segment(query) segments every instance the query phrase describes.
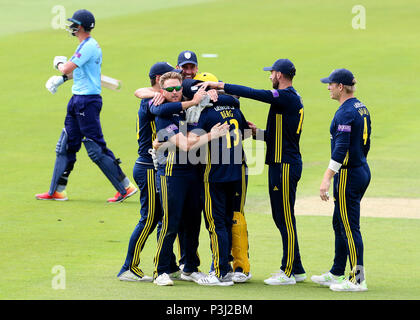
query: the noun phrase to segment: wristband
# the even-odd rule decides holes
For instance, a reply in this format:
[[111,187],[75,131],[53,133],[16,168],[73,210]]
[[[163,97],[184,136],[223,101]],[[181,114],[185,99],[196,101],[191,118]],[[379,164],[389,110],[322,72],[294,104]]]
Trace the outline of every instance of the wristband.
[[62,75],[63,81],[64,82],[68,80],[68,76],[66,75]]
[[332,159],[330,159],[330,162],[328,168],[337,173],[340,169],[342,165],[342,164],[337,162]]

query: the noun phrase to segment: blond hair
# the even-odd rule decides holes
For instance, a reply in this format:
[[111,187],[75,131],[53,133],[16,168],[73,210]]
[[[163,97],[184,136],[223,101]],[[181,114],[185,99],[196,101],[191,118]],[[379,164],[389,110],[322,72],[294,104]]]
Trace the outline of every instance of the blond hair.
[[175,79],[179,80],[182,85],[182,77],[180,73],[174,72],[171,71],[164,74],[160,77],[159,84],[162,89],[165,81],[171,79]]
[[356,89],[355,84],[356,84],[356,80],[354,79],[353,78],[352,85],[343,85],[344,91],[349,94],[352,93],[354,93]]

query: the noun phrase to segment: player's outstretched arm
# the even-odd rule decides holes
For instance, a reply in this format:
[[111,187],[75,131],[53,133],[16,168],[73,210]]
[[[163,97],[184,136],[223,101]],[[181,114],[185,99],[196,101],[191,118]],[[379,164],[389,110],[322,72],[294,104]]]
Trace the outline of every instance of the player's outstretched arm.
[[146,87],[144,88],[138,88],[134,93],[135,96],[140,99],[144,99],[153,98],[157,92],[151,87]]
[[276,90],[268,90],[256,89],[240,85],[230,84],[225,83],[221,82],[204,82],[196,85],[206,88],[208,87],[213,89],[222,90],[227,94],[235,95],[238,96],[248,98],[267,103],[274,103],[275,99],[279,97],[280,93]]

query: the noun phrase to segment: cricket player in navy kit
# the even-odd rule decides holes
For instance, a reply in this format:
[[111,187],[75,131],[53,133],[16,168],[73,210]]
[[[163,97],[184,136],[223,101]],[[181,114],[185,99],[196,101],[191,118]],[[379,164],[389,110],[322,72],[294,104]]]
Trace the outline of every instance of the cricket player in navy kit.
[[234,215],[236,195],[243,191],[243,164],[244,154],[242,143],[245,129],[249,129],[248,124],[238,106],[239,102],[233,96],[219,95],[217,101],[210,107],[205,108],[201,113],[195,132],[201,129],[202,133],[210,132],[213,126],[219,123],[225,123],[229,125],[231,130],[225,136],[213,141],[208,144],[207,159],[204,174],[204,208],[206,223],[210,236],[213,261],[214,273],[210,273],[207,277],[199,279],[197,283],[201,285],[220,286],[234,285],[229,258],[232,248],[232,223]]
[[[320,187],[320,196],[323,201],[327,201],[329,197],[328,191],[333,177],[334,206],[333,225],[335,237],[335,253],[333,265],[329,272],[318,276],[312,276],[311,280],[322,285],[329,286],[332,291],[367,291],[363,259],[363,243],[360,228],[360,202],[370,182],[371,174],[366,158],[370,148],[371,122],[370,114],[366,106],[354,96],[356,82],[352,73],[346,69],[336,69],[326,78],[321,79],[322,83],[327,83],[331,98],[339,101],[340,105],[334,116],[330,126],[331,142],[331,158]],[[348,256],[349,257],[350,269],[350,276],[346,280],[344,276]]]
[[252,123],[250,126],[258,137],[265,140],[267,145],[266,162],[269,166],[269,192],[273,218],[281,233],[283,245],[283,256],[280,270],[264,281],[268,285],[291,285],[306,279],[306,274],[301,261],[299,250],[294,211],[295,198],[297,185],[300,179],[302,170],[302,163],[299,144],[303,120],[303,108],[302,99],[292,85],[292,80],[296,71],[295,67],[289,59],[279,59],[270,67],[263,68],[267,71],[271,71],[270,79],[273,85],[273,90],[260,90],[238,85],[210,82],[202,85],[217,89],[223,89],[226,93],[253,99],[271,104],[267,120],[267,126],[265,131],[259,130]]
[[[173,250],[173,244],[181,227],[186,237],[185,248],[185,264],[183,270],[184,276],[190,277],[193,282],[206,275],[198,271],[199,261],[197,254],[199,232],[201,218],[199,177],[196,167],[189,161],[187,153],[191,148],[206,144],[212,139],[216,139],[225,134],[227,126],[218,124],[213,128],[209,134],[201,136],[197,139],[188,137],[185,113],[181,108],[186,105],[196,105],[201,102],[205,94],[204,89],[197,91],[192,100],[181,102],[182,96],[182,78],[179,73],[169,72],[160,77],[161,90],[167,102],[178,102],[181,111],[170,116],[159,116],[155,118],[158,141],[163,142],[169,142],[170,146],[164,151],[164,161],[159,162],[157,184],[160,195],[163,212],[162,229],[159,236],[157,251],[154,260],[155,269],[154,276],[154,284],[165,286],[174,285],[169,276],[170,271],[170,260]],[[158,160],[160,155],[158,150]]]
[[68,200],[65,190],[67,183],[68,177],[72,170],[76,161],[76,154],[80,149],[82,141],[92,161],[96,163],[113,185],[117,191],[116,195],[108,200],[108,202],[120,202],[138,191],[122,171],[119,164],[120,162],[107,147],[103,135],[100,122],[100,112],[102,107],[101,88],[101,75],[102,53],[100,46],[95,39],[91,37],[90,32],[95,27],[95,19],[92,13],[86,10],[77,10],[69,20],[72,24],[68,27],[72,35],[77,37],[80,43],[70,60],[63,56],[55,56],[53,64],[63,75],[63,81],[70,75],[73,79],[72,91],[73,95],[68,104],[64,127],[56,147],[56,160],[49,192],[35,195],[38,200]]
[[[241,183],[235,183],[234,209],[231,234],[232,240],[232,250],[228,260],[232,262],[232,266],[233,276],[229,273],[234,283],[242,283],[250,280],[252,277],[250,270],[249,254],[248,233],[244,209],[247,189],[248,177],[248,171],[245,154],[243,153],[241,172]],[[192,97],[194,92],[198,90],[197,84],[206,81],[218,82],[217,77],[212,74],[207,72],[197,73],[194,79],[185,79],[183,82],[183,94],[187,99]],[[207,92],[212,97],[211,102],[214,107],[225,108],[223,107],[233,108],[240,112],[240,100],[234,97],[224,94],[223,91],[218,92],[214,89]],[[206,115],[211,114],[207,110],[201,116],[200,108],[194,107],[187,110],[187,117],[191,116],[192,125],[205,120]],[[202,172],[203,176],[201,180],[204,181],[205,168],[206,164],[202,165]],[[214,272],[214,262],[210,268],[210,272]],[[202,198],[205,198],[203,186]],[[193,113],[199,112],[198,115]],[[221,203],[222,207],[225,204]],[[215,93],[210,92],[215,91]]]
[[[158,238],[161,228],[162,212],[159,196],[156,185],[156,172],[152,157],[152,143],[156,138],[157,134],[155,120],[155,116],[150,110],[151,102],[151,98],[146,98],[141,100],[137,116],[137,122],[138,157],[133,169],[133,177],[140,190],[140,202],[141,206],[140,213],[141,217],[130,238],[126,260],[119,273],[118,278],[123,281],[153,281],[152,277],[146,276],[140,268],[140,254],[149,236],[159,224],[157,234]],[[174,68],[167,62],[157,62],[150,68],[149,75],[151,83],[151,87],[155,92],[160,91],[159,79],[165,72],[181,72]],[[179,271],[175,261],[175,254],[171,260],[170,275]]]

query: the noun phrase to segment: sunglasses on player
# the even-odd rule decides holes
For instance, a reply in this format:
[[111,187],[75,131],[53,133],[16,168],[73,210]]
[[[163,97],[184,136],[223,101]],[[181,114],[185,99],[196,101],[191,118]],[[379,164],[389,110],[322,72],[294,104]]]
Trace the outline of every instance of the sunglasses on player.
[[174,86],[170,87],[162,88],[168,92],[173,92],[174,90],[178,92],[182,89],[182,86]]

